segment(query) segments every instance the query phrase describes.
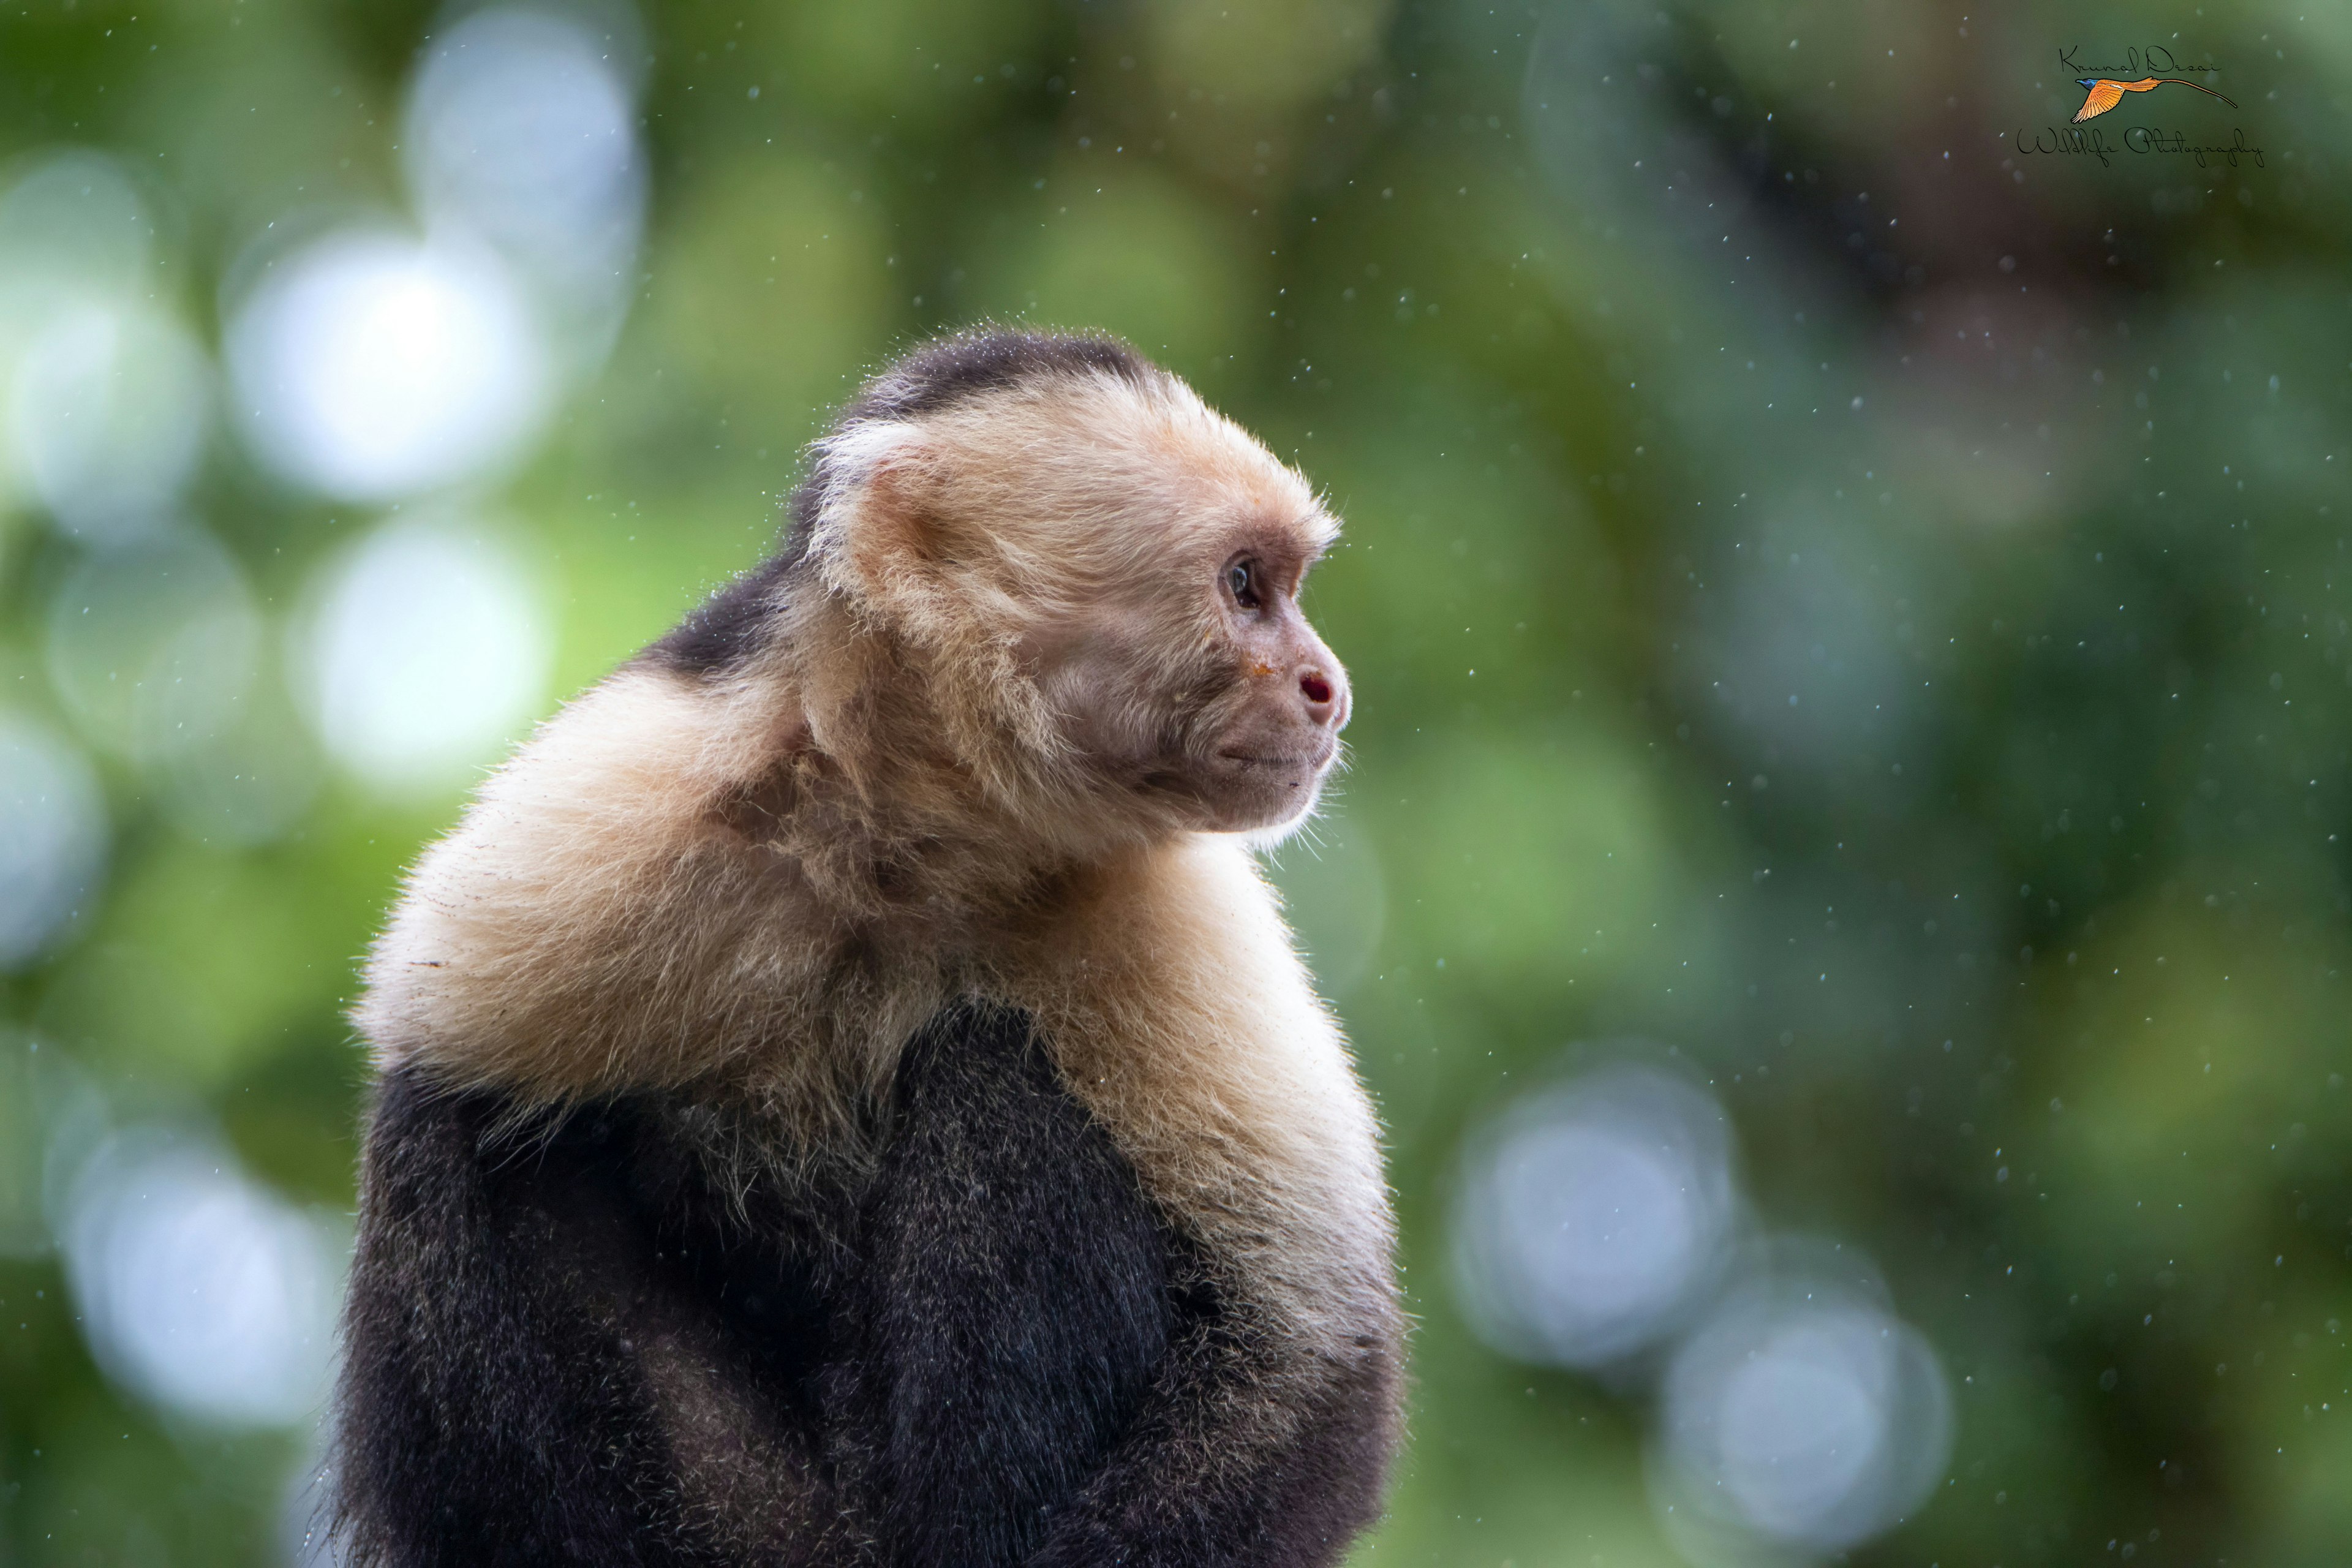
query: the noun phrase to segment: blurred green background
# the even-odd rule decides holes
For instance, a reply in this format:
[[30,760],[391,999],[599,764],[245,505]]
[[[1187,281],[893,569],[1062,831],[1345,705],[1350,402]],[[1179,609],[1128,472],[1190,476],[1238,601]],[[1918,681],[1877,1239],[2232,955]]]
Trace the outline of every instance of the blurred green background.
[[[435,7],[384,0],[29,0],[0,16],[0,1565],[325,1563],[304,1530],[365,1067],[341,1013],[399,872],[506,744],[761,553],[823,411],[899,348],[979,317],[1113,329],[1185,374],[1326,488],[1349,529],[1308,605],[1357,681],[1351,765],[1319,830],[1277,858],[1303,937],[1384,1110],[1417,1325],[1414,1440],[1367,1563],[1623,1565],[1700,1563],[2338,1564],[2352,1560],[2352,1063],[2344,971],[2351,953],[2352,12],[2329,5],[1484,3],[968,0]],[[2163,87],[2063,137],[2084,75],[2188,75],[2235,100]]]

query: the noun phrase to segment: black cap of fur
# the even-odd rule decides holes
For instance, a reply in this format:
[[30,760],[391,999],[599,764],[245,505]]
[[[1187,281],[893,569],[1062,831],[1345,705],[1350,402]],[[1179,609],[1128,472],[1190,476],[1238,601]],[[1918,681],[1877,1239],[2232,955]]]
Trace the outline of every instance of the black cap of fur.
[[[868,421],[917,419],[962,402],[1050,376],[1093,371],[1140,383],[1155,372],[1150,363],[1125,342],[1106,335],[981,328],[928,342],[870,378],[826,426],[826,437]],[[833,479],[820,452],[786,504],[787,530],[779,550],[755,568],[737,577],[690,613],[681,624],[646,649],[645,657],[684,673],[705,676],[725,673],[755,656],[765,643],[775,587],[802,560],[824,497]]]

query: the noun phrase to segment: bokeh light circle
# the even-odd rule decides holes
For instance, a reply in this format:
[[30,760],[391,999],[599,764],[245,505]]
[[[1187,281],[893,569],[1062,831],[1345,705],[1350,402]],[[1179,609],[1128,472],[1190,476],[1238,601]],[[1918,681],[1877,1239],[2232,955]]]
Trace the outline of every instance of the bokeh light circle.
[[567,317],[617,315],[631,293],[628,276],[639,240],[646,192],[633,76],[621,65],[614,42],[572,16],[541,7],[504,5],[476,12],[428,43],[410,93],[403,147],[410,180],[430,230],[466,232],[495,247]]
[[551,629],[537,585],[512,552],[484,528],[448,513],[386,521],[324,568],[311,588],[310,608],[297,627],[289,662],[306,709],[331,756],[380,791],[397,795],[430,795],[463,779],[518,736],[543,695],[551,651]]
[[230,1155],[209,1142],[166,1127],[138,1127],[114,1134],[91,1153],[73,1182],[62,1231],[68,1277],[92,1352],[115,1381],[165,1409],[205,1424],[234,1427],[289,1426],[319,1409],[327,1392],[343,1246],[329,1226],[246,1176]]
[[16,367],[10,424],[19,464],[34,493],[68,531],[94,539],[111,539],[149,530],[173,510],[202,455],[212,395],[210,363],[187,332],[171,319],[142,305],[84,300],[54,316],[31,341]]
[[1599,1070],[1527,1096],[1509,1107],[1469,1141],[1455,1212],[1454,1261],[1457,1298],[1481,1338],[1518,1359],[1576,1367],[1595,1367],[1622,1358],[1673,1332],[1721,1268],[1738,1218],[1728,1128],[1721,1110],[1704,1091],[1677,1077],[1634,1065]]
[[0,966],[16,967],[40,954],[68,925],[94,891],[107,858],[109,830],[103,795],[97,775],[78,749],[48,729],[21,715],[0,712]]
[[51,683],[86,736],[110,752],[152,766],[213,740],[237,723],[253,686],[262,643],[262,621],[242,568],[220,543],[200,529],[184,526],[84,557],[58,586],[50,601],[45,650]]
[[510,459],[544,422],[550,397],[544,347],[526,299],[497,255],[484,247],[362,228],[331,233],[279,259],[235,310],[226,332],[227,359],[242,429],[260,459],[284,479],[331,496],[364,500],[391,500],[481,475]]
[[1843,1551],[1889,1529],[1922,1502],[1943,1475],[1953,1438],[1952,1400],[1940,1363],[1923,1335],[1888,1312],[1874,1291],[1801,1268],[1775,1270],[1732,1291],[1675,1355],[1664,1381],[1660,1495],[1693,1530],[1745,1534],[1810,1552]]

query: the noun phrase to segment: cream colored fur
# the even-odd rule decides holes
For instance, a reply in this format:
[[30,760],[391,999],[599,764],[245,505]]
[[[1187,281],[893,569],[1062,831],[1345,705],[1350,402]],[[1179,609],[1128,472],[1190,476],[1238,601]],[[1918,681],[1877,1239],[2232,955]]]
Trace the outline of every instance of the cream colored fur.
[[1215,658],[1210,626],[1169,581],[1208,573],[1238,534],[1272,532],[1305,560],[1328,544],[1333,526],[1302,480],[1171,378],[1139,388],[1111,375],[1076,375],[968,403],[915,423],[857,423],[835,437],[811,554],[775,595],[776,643],[735,674],[703,678],[641,659],[568,705],[486,784],[460,824],[418,864],[371,959],[357,1020],[385,1067],[410,1062],[454,1085],[498,1087],[531,1104],[655,1088],[740,1098],[773,1120],[780,1147],[855,1152],[859,1098],[882,1093],[904,1041],[955,995],[983,994],[1031,1010],[1072,1089],[1110,1133],[1157,1199],[1274,1321],[1333,1354],[1368,1322],[1393,1323],[1389,1220],[1373,1117],[1332,1019],[1315,994],[1266,885],[1240,838],[1191,831],[1169,805],[1081,765],[1066,737],[1063,698],[1034,679],[1046,647],[1095,635],[1106,616],[1150,626],[1149,668],[1126,671],[1139,710]]

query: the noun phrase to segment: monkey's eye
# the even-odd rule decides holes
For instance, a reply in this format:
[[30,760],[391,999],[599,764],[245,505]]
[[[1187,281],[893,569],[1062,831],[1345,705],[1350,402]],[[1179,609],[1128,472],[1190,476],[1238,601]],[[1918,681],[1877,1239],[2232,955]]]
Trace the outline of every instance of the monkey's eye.
[[1233,563],[1225,572],[1226,584],[1236,605],[1243,609],[1255,609],[1262,605],[1258,563],[1245,559]]

